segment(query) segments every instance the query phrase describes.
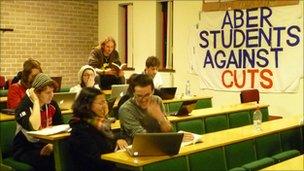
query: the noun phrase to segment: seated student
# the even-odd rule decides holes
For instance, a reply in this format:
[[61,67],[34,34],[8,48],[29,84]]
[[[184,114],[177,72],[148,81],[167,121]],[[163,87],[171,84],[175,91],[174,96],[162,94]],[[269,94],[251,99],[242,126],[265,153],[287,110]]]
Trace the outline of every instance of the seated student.
[[113,109],[113,115],[117,120],[118,118],[118,111],[121,106],[129,99],[133,97],[133,94],[131,90],[131,86],[130,86],[133,82],[134,79],[138,74],[135,73],[131,75],[127,81],[127,84],[129,84],[126,94],[121,97],[118,100],[117,98],[118,102],[117,107],[116,105]]
[[18,77],[22,79],[18,82],[16,79],[13,81],[17,81],[17,83],[12,84],[9,88],[7,98],[7,108],[12,109],[16,109],[16,108],[20,103],[22,98],[24,97],[26,89],[30,88],[32,83],[34,79],[37,74],[42,72],[41,66],[39,61],[32,59],[27,59],[23,64],[23,68],[21,77]]
[[134,78],[133,82],[130,86],[133,96],[120,107],[119,112],[119,117],[121,125],[122,130],[128,137],[128,141],[131,142],[133,138],[136,133],[151,132],[168,132],[172,131],[172,127],[165,114],[164,106],[160,97],[153,95],[154,91],[154,86],[153,81],[151,77],[145,74],[139,74]]
[[40,72],[35,78],[32,84],[32,88],[26,90],[26,95],[22,100],[20,104],[16,109],[15,113],[15,117],[17,122],[16,134],[13,141],[13,156],[15,160],[27,163],[33,166],[37,170],[54,170],[53,145],[42,142],[34,138],[27,134],[27,131],[38,130],[45,128],[49,126],[63,124],[61,112],[57,103],[52,100],[53,95],[53,91],[55,87],[55,82],[48,76]]
[[74,160],[76,166],[75,168],[79,170],[112,170],[114,165],[113,164],[103,160],[101,160],[101,154],[107,153],[114,152],[115,148],[119,148],[122,149],[128,146],[127,142],[121,136],[113,134],[111,130],[111,123],[106,117],[108,111],[108,107],[107,103],[105,99],[105,96],[99,89],[87,87],[82,89],[73,106],[73,110],[74,116],[70,122],[70,125],[72,129],[71,135],[69,140],[70,146],[70,150]]
[[88,64],[96,69],[96,72],[100,75],[96,78],[100,86],[103,90],[106,89],[111,89],[111,85],[116,84],[123,84],[125,83],[125,79],[123,70],[119,70],[119,73],[115,70],[111,69],[112,62],[118,65],[122,65],[117,50],[115,50],[116,46],[116,44],[115,40],[111,37],[106,37],[104,41],[101,41],[99,46],[96,47],[90,52]]
[[155,89],[159,90],[163,85],[163,81],[160,74],[159,75],[158,71],[160,64],[160,62],[158,58],[154,56],[151,56],[146,59],[145,69],[143,73],[148,75],[153,79],[154,87]]
[[78,73],[78,80],[79,84],[75,86],[70,88],[70,92],[76,92],[78,96],[82,88],[87,87],[94,87],[98,89],[100,89],[98,85],[95,82],[96,73],[94,68],[88,65],[85,65],[81,67]]

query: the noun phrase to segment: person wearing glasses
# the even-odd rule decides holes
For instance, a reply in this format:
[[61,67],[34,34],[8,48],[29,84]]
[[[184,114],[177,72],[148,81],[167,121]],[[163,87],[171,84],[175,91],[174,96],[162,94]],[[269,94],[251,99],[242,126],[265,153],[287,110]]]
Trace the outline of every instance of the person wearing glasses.
[[79,94],[82,88],[87,87],[94,87],[98,89],[100,89],[98,85],[98,84],[95,83],[95,79],[96,75],[95,69],[91,66],[89,65],[85,65],[81,67],[78,73],[78,82],[79,84],[75,86],[70,88],[70,92],[74,92],[78,94],[77,95]]
[[68,141],[69,145],[69,150],[75,165],[75,170],[93,170],[114,170],[114,164],[103,160],[100,158],[101,154],[113,152],[117,149],[125,149],[128,145],[124,138],[123,134],[114,134],[111,130],[111,121],[105,117],[108,113],[108,107],[107,103],[105,99],[105,95],[99,90],[95,88],[90,87],[86,87],[81,90],[79,95],[73,105],[73,117],[69,123],[72,129],[71,134]]
[[129,143],[131,143],[135,134],[137,133],[154,132],[172,132],[172,127],[165,114],[164,106],[160,97],[154,95],[154,86],[153,81],[151,77],[145,74],[138,74],[133,80],[132,84],[129,85],[133,94],[133,97],[126,101],[119,109],[119,117],[121,125],[122,131],[127,135],[127,139]]

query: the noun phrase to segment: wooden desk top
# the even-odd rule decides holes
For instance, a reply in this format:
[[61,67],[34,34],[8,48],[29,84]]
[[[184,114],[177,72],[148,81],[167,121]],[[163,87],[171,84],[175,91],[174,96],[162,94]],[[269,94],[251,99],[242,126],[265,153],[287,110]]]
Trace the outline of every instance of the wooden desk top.
[[6,96],[4,97],[0,97],[0,103],[4,102],[5,104],[7,101],[7,97]]
[[183,120],[187,120],[195,118],[199,118],[208,116],[217,115],[234,112],[242,111],[247,110],[251,110],[257,108],[258,106],[261,108],[270,106],[266,104],[258,104],[254,102],[250,102],[252,103],[243,103],[231,105],[222,106],[218,107],[205,108],[201,109],[196,109],[192,111],[190,116],[168,116],[168,119],[172,122],[180,121]]
[[[49,135],[40,135],[32,134],[33,137],[40,139],[44,141],[46,141],[50,142],[66,138],[66,137],[70,136],[70,133],[57,133],[59,134]],[[116,120],[116,122],[112,124],[111,125],[111,129],[120,129],[120,124],[119,120]]]
[[190,97],[186,96],[182,98],[176,97],[173,99],[167,100],[163,100],[164,105],[165,104],[168,103],[172,103],[185,101],[194,100],[209,99],[213,98],[211,97],[213,96],[192,96]]
[[144,157],[130,157],[125,151],[121,151],[113,153],[103,154],[101,157],[102,159],[114,162],[131,166],[138,167],[151,163],[171,158],[172,157],[176,157],[183,156],[197,152],[209,149],[223,146],[246,140],[255,138],[264,135],[282,131],[288,129],[289,129],[301,126],[299,125],[300,117],[295,118],[279,119],[262,123],[262,131],[258,131],[254,130],[252,125],[249,125],[237,128],[224,130],[218,132],[210,133],[202,135],[203,143],[200,143],[188,146],[182,147],[178,155],[172,156]]
[[0,113],[0,122],[5,121],[14,120],[15,118],[15,116],[13,115],[11,115]]
[[265,168],[261,170],[267,170],[272,171],[276,170],[280,171],[287,170],[285,171],[290,170],[296,170],[301,171],[301,170],[303,171],[304,169],[304,155],[301,155],[290,159],[276,164]]

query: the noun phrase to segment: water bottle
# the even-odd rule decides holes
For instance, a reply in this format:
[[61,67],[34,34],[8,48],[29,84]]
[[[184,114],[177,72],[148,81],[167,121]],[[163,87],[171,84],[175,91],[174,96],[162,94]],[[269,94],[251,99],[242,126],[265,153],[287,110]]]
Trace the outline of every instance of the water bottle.
[[190,82],[188,79],[186,83],[185,94],[187,96],[191,96],[190,87]]
[[261,129],[262,118],[262,114],[259,108],[259,107],[254,111],[253,116],[253,123],[254,129],[260,131]]

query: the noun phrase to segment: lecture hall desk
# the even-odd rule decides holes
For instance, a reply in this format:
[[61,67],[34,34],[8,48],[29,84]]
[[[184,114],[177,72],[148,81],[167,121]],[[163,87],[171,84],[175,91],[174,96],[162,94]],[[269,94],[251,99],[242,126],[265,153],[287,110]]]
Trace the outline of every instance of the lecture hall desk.
[[204,143],[200,143],[188,146],[182,147],[178,155],[173,156],[145,157],[130,157],[126,151],[122,151],[100,155],[102,159],[114,162],[118,167],[122,168],[126,168],[134,170],[144,170],[144,166],[150,164],[155,163],[169,159],[171,159],[183,156],[187,158],[191,154],[219,147],[224,147],[224,146],[250,139],[254,139],[261,136],[275,133],[303,126],[303,123],[301,126],[299,123],[300,117],[295,117],[291,118],[287,118],[275,120],[267,122],[263,122],[261,126],[263,131],[258,131],[254,130],[252,125],[245,126],[216,132],[213,133],[203,134],[202,139]]

